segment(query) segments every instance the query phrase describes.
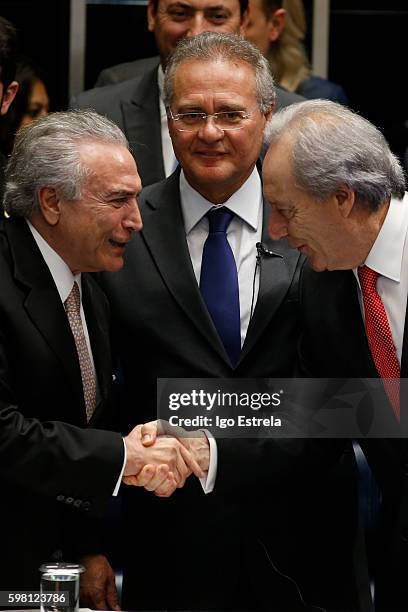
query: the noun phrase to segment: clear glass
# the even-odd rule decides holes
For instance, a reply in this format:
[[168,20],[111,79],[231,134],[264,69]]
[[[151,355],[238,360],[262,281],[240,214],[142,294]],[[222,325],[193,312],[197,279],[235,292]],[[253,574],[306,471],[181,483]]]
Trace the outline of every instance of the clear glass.
[[[41,577],[40,588],[41,612],[78,612],[79,608],[79,584],[80,574],[86,570],[82,565],[77,564],[59,563],[53,564],[45,564],[40,567]],[[68,594],[65,596],[61,595],[64,593]]]

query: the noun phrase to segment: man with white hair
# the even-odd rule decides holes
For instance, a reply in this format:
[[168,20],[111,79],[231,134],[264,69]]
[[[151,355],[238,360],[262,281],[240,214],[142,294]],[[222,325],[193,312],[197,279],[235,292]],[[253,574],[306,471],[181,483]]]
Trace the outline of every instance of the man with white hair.
[[[406,574],[408,563],[408,444],[403,434],[406,421],[406,391],[400,382],[408,376],[408,326],[407,322],[408,264],[408,198],[402,169],[379,130],[360,116],[335,103],[318,100],[297,104],[278,113],[270,124],[270,146],[264,162],[264,192],[271,206],[270,233],[274,239],[287,239],[290,245],[308,257],[310,268],[303,276],[302,305],[304,328],[300,349],[300,364],[305,376],[364,379],[380,378],[383,383],[375,397],[374,412],[365,415],[367,428],[377,417],[376,408],[383,410],[383,439],[362,439],[361,445],[378,482],[382,498],[379,520],[371,561],[375,584],[375,609],[387,612],[401,612],[406,609],[408,598]],[[388,431],[397,436],[401,438],[386,439]]]
[[[124,476],[138,474],[146,464],[167,465],[161,477],[165,481],[169,469],[182,480],[187,474],[179,443],[159,441],[148,451],[142,446],[137,428],[124,438],[109,430],[112,422],[111,366],[107,300],[93,279],[85,273],[103,270],[116,271],[122,267],[126,245],[142,225],[136,198],[141,190],[141,183],[125,137],[116,125],[92,111],[52,114],[20,130],[6,171],[4,205],[9,217],[0,220],[0,462],[2,536],[3,554],[0,560],[0,590],[38,590],[40,563],[59,560],[72,561],[83,542],[74,527],[81,517],[98,510],[115,492]],[[111,608],[117,606],[115,601],[107,600]]]

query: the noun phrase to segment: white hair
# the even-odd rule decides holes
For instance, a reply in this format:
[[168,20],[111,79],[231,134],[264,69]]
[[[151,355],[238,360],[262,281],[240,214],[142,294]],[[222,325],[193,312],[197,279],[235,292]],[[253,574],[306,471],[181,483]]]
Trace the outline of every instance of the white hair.
[[322,201],[332,194],[341,186],[347,186],[355,192],[357,201],[375,211],[392,196],[401,199],[405,190],[405,178],[400,163],[390,149],[383,135],[374,125],[351,110],[334,102],[323,100],[310,100],[295,104],[280,110],[272,118],[268,125],[266,134],[267,142],[272,145],[284,138],[289,138],[292,145],[292,172],[297,185],[318,200]]
[[74,111],[52,113],[20,129],[17,133],[12,153],[7,166],[4,199],[4,208],[10,215],[30,218],[39,207],[38,192],[40,188],[46,186],[56,188],[65,199],[76,200],[80,198],[84,180],[91,172],[79,155],[79,146],[87,142],[99,142],[118,145],[129,148],[127,140],[123,133],[113,122],[91,110],[72,110]]

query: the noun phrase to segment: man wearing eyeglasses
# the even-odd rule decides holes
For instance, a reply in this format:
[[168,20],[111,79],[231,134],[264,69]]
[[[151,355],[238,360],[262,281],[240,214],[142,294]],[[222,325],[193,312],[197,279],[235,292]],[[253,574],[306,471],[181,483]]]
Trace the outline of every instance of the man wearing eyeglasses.
[[[127,137],[136,159],[143,187],[161,180],[173,173],[177,163],[167,125],[167,118],[163,95],[164,72],[168,59],[173,52],[178,41],[185,37],[189,38],[206,31],[237,33],[244,34],[248,18],[248,0],[149,0],[147,8],[148,30],[154,34],[160,57],[148,58],[117,65],[104,70],[99,77],[97,83],[98,87],[83,93],[71,101],[72,106],[81,108],[90,107],[105,115],[118,124]],[[277,108],[302,100],[300,96],[277,87],[276,104]]]
[[[180,166],[170,178],[144,189],[140,197],[144,228],[131,244],[124,270],[114,275],[103,275],[101,283],[110,301],[116,343],[129,405],[129,421],[145,422],[156,419],[156,382],[158,378],[204,378],[291,377],[299,329],[298,304],[298,281],[303,257],[283,243],[272,243],[267,234],[268,208],[263,202],[261,181],[256,165],[262,146],[263,132],[274,106],[274,87],[267,62],[253,45],[233,34],[204,33],[180,42],[169,63],[165,76],[164,93],[171,138]],[[125,492],[126,540],[122,607],[126,609],[163,610],[242,610],[307,611],[311,605],[346,600],[349,612],[355,609],[351,601],[351,561],[344,552],[351,534],[343,534],[343,525],[348,527],[347,500],[340,504],[343,520],[331,534],[331,507],[327,499],[320,511],[308,465],[299,458],[303,443],[290,448],[263,440],[208,440],[204,434],[194,442],[201,468],[208,473],[203,484],[193,477],[167,500]],[[166,486],[156,492],[167,496],[171,491]],[[143,529],[137,528],[137,517],[142,517]],[[330,539],[315,536],[329,531]],[[261,487],[259,472],[266,476]]]

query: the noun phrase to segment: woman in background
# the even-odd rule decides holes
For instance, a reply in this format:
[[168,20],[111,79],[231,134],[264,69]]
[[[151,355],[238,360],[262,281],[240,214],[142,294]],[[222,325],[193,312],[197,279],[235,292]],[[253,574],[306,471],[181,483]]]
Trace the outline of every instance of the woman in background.
[[322,78],[313,75],[304,45],[306,30],[306,18],[302,0],[250,0],[249,4],[250,8],[249,21],[246,31],[246,38],[255,44],[270,62],[273,76],[278,84],[289,91],[297,93],[309,99],[318,98],[328,99],[347,105],[347,96],[341,86]]
[[26,57],[22,57],[18,60],[16,74],[16,80],[19,84],[19,89],[14,101],[0,127],[0,148],[4,153],[9,154],[12,148],[17,130],[24,125],[28,124],[37,119],[49,113],[49,98],[45,82],[45,78],[41,69],[30,59]]

